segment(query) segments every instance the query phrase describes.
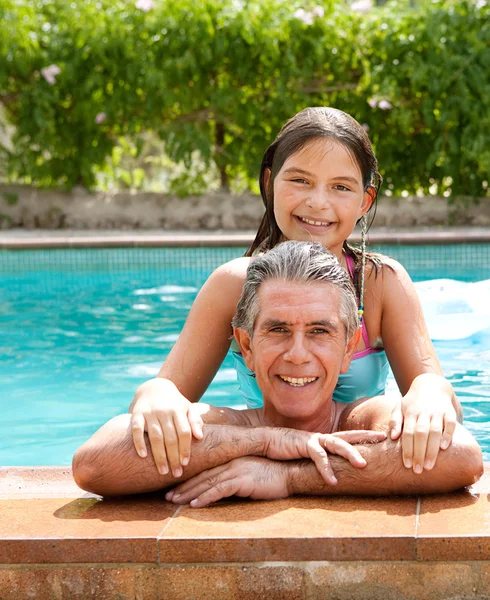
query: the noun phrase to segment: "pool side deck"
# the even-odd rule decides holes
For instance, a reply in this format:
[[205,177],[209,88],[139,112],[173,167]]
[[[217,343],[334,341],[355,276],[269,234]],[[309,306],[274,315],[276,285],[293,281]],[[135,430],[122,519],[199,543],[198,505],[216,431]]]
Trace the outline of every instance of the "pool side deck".
[[205,509],[179,508],[165,502],[161,494],[105,500],[80,490],[73,481],[69,467],[0,467],[0,599],[116,599],[120,600],[159,599],[184,600],[278,599],[407,599],[490,598],[490,464],[486,465],[484,477],[469,490],[449,495],[403,498],[323,498],[305,497],[265,502],[230,500]]
[[[101,230],[35,230],[13,229],[0,232],[0,249],[17,249],[92,248],[155,247],[199,247],[248,246],[254,240],[255,231],[178,231],[148,230],[131,231]],[[490,243],[490,228],[466,227],[455,227],[449,228],[433,227],[397,229],[378,227],[372,227],[369,234],[369,244],[406,244],[411,245],[432,244]],[[359,233],[354,233],[351,237],[351,241],[360,242]]]

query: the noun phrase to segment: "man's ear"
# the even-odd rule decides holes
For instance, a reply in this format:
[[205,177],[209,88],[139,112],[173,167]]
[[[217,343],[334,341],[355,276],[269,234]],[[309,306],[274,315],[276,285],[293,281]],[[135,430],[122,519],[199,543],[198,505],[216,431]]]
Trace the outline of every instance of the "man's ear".
[[255,371],[254,365],[253,354],[251,348],[251,339],[249,335],[244,329],[234,328],[233,332],[236,340],[240,348],[241,353],[244,359],[246,365],[251,371]]
[[361,327],[358,327],[354,334],[347,343],[345,353],[342,362],[341,366],[340,373],[346,373],[350,366],[355,349],[360,341],[361,335]]

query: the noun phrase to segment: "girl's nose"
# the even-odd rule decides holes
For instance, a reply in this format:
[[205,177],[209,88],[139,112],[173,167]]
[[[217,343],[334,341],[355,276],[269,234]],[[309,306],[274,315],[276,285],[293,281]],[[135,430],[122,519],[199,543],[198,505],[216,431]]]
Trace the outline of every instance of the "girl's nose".
[[328,192],[322,189],[312,190],[309,196],[306,201],[306,205],[311,208],[315,210],[322,210],[328,207],[330,202]]

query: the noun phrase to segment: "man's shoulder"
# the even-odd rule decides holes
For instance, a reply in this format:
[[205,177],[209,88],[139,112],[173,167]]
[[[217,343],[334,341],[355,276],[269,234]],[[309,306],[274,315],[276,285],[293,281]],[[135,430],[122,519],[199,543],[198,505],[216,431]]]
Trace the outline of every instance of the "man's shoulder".
[[380,395],[369,398],[364,398],[350,404],[346,404],[341,413],[338,423],[337,431],[344,431],[362,429],[362,430],[381,429],[388,429],[392,411],[399,399],[394,395]]

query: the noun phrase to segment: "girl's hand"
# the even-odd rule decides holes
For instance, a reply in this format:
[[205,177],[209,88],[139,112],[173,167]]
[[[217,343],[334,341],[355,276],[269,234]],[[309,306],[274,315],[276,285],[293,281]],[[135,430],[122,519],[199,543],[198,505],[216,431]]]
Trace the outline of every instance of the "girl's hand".
[[195,406],[185,398],[171,381],[161,378],[155,378],[144,383],[138,388],[130,408],[132,414],[131,423],[133,441],[137,452],[142,459],[148,455],[143,432],[148,432],[152,453],[158,470],[162,475],[168,474],[170,468],[175,477],[180,477],[183,471],[182,467],[187,465],[190,459],[192,435],[197,439],[203,439],[203,422]]
[[457,414],[453,404],[454,393],[449,383],[442,376],[427,374],[415,379],[407,394],[403,397],[392,412],[390,421],[391,439],[395,440],[401,437],[403,463],[406,468],[412,468],[415,473],[419,474],[426,470],[431,470],[435,464],[439,451],[447,449],[451,443],[456,426]]

